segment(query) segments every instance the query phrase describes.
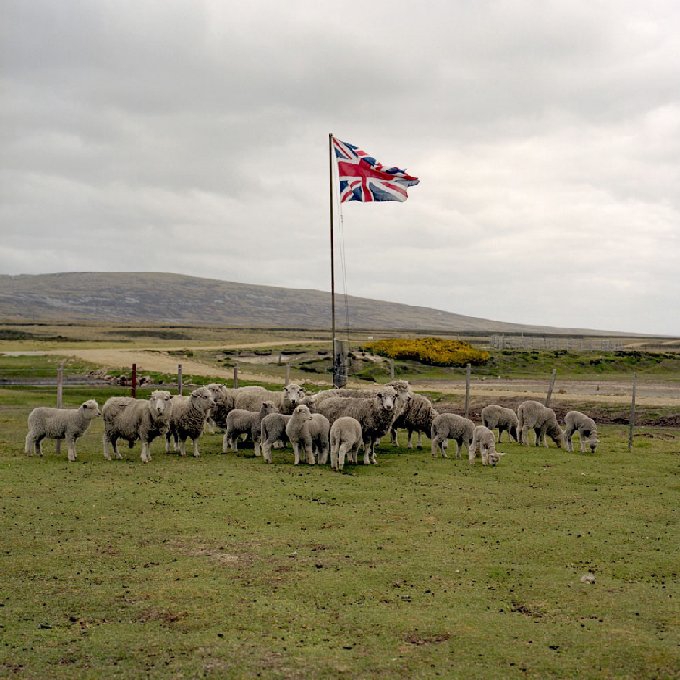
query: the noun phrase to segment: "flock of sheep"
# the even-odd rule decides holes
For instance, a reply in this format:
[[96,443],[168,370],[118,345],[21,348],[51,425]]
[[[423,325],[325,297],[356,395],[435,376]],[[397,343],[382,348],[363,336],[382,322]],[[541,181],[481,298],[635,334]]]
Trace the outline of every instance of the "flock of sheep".
[[178,450],[185,457],[187,439],[192,439],[194,456],[199,456],[198,442],[206,428],[218,428],[224,432],[222,451],[237,450],[239,440],[245,435],[253,441],[255,454],[272,463],[272,448],[291,442],[296,464],[302,459],[309,464],[330,464],[334,470],[342,470],[346,460],[356,464],[359,450],[363,448],[365,464],[377,463],[376,446],[382,437],[390,433],[392,442],[396,445],[398,429],[407,429],[409,449],[413,446],[412,437],[417,433],[420,447],[423,433],[430,436],[432,456],[447,456],[448,440],[455,441],[457,458],[463,445],[467,446],[469,462],[473,464],[478,453],[484,465],[495,465],[503,454],[497,450],[494,430],[498,430],[498,442],[505,431],[520,444],[528,444],[528,430],[535,430],[535,444],[548,446],[546,437],[572,452],[572,434],[579,432],[581,453],[588,446],[594,454],[598,443],[597,428],[593,420],[581,412],[571,411],[566,414],[564,431],[559,425],[554,411],[536,401],[524,401],[516,411],[493,404],[482,409],[482,426],[454,413],[438,413],[427,397],[413,393],[407,381],[398,380],[381,387],[360,390],[332,389],[308,395],[300,385],[291,382],[278,392],[254,386],[232,389],[218,383],[197,388],[188,396],[171,395],[167,390],[155,390],[148,399],[111,396],[100,410],[96,400],[87,400],[78,409],[36,408],[29,414],[25,453],[32,454],[37,449],[42,456],[41,444],[44,438],[67,441],[69,461],[76,460],[76,440],[85,433],[95,416],[104,416],[103,450],[105,458],[111,460],[110,447],[119,460],[118,440],[124,440],[131,449],[136,441],[141,441],[141,461],[150,462],[150,443],[164,435],[166,452]]

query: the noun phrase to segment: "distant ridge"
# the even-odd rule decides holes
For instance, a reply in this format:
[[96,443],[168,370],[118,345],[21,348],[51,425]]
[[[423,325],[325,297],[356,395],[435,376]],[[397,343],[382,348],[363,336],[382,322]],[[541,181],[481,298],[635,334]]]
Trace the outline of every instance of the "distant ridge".
[[[212,325],[239,327],[269,327],[317,329],[330,327],[330,293],[317,290],[296,289],[230,282],[168,273],[60,273],[36,275],[0,275],[0,320],[9,321],[46,322],[85,321],[110,323]],[[543,333],[548,334],[568,333],[601,334],[606,332],[581,329],[566,329],[501,322],[456,314],[435,309],[349,296],[349,316],[351,329],[402,330],[425,332]]]

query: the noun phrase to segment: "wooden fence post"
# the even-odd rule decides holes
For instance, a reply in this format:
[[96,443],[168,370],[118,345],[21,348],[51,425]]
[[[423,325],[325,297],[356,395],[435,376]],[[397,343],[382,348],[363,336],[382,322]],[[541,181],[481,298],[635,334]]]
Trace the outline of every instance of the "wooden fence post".
[[131,381],[131,397],[136,399],[137,393],[137,364],[133,362],[132,366]]
[[468,363],[466,367],[466,380],[465,403],[465,418],[468,418],[469,412],[469,406],[470,386],[471,366],[472,365]]
[[286,363],[285,372],[285,385],[288,385],[290,382],[290,363],[288,362]]
[[239,366],[235,365],[233,371],[233,387],[234,389],[238,388],[238,367]]
[[636,375],[634,372],[633,377],[631,406],[629,422],[629,432],[628,447],[629,453],[632,449],[635,423],[636,389]]
[[394,360],[390,358],[389,362],[390,368],[390,377],[392,381],[394,380],[395,376],[395,369]]
[[182,396],[183,386],[182,365],[183,364],[178,364],[177,372],[177,376],[178,394]]
[[556,368],[553,368],[552,373],[551,379],[548,390],[546,398],[545,407],[549,407],[554,386],[556,378]]
[[[56,404],[57,408],[61,408],[63,405],[63,390],[64,368],[64,361],[61,361],[58,367],[57,372],[57,393]],[[61,454],[61,440],[57,439],[55,445],[55,450],[56,454]]]

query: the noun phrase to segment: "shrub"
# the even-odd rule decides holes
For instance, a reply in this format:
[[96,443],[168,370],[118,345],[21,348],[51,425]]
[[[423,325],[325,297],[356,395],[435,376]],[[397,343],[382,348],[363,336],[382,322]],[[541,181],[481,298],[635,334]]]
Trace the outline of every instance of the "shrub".
[[437,366],[464,366],[469,363],[473,365],[480,365],[486,363],[491,355],[487,352],[473,348],[470,344],[456,340],[449,340],[433,337],[413,339],[398,338],[375,341],[367,344],[364,348],[379,355],[393,359],[414,360],[425,364]]

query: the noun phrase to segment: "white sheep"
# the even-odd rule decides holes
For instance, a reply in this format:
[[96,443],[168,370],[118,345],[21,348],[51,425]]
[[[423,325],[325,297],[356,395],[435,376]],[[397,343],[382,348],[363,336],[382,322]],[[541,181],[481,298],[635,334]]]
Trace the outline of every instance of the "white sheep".
[[495,450],[495,436],[492,430],[484,426],[476,426],[473,433],[472,443],[469,448],[469,463],[474,464],[477,451],[479,451],[483,465],[489,464],[495,467],[503,453]]
[[271,413],[263,418],[261,425],[261,432],[260,437],[262,457],[265,463],[272,463],[271,448],[278,442],[283,442],[287,441],[286,428],[288,422],[292,416],[278,413]]
[[483,408],[481,412],[481,417],[483,425],[491,430],[498,429],[499,433],[498,442],[502,442],[502,435],[504,431],[508,432],[509,436],[518,442],[518,419],[516,414],[513,409],[500,406],[496,404],[492,404]]
[[72,462],[77,459],[76,442],[85,432],[94,418],[101,415],[97,401],[91,399],[84,402],[76,409],[41,407],[34,408],[28,416],[28,431],[25,441],[25,453],[31,455],[35,453],[36,445],[40,456],[42,456],[42,439],[66,440],[68,448],[68,460]]
[[192,392],[190,396],[173,396],[168,431],[166,435],[166,452],[169,452],[170,438],[174,440],[175,446],[179,443],[180,455],[186,456],[186,439],[191,437],[193,444],[193,456],[199,457],[198,441],[202,434],[209,414],[215,403],[210,390],[205,387],[199,387]]
[[418,448],[422,448],[422,434],[430,435],[432,422],[438,413],[428,398],[422,395],[412,394],[410,398],[401,413],[394,421],[391,427],[391,436],[393,445],[398,445],[398,435],[397,430],[404,427],[408,433],[408,448],[413,449],[412,437],[415,432],[418,436]]
[[330,429],[330,452],[331,468],[342,472],[344,465],[346,455],[351,462],[356,462],[358,451],[363,442],[361,424],[354,418],[346,416],[336,419]]
[[597,426],[594,420],[588,416],[578,411],[569,411],[565,417],[565,431],[566,447],[569,452],[573,452],[572,441],[572,437],[575,432],[579,433],[581,454],[585,452],[585,445],[587,441],[592,453],[595,453],[599,441],[598,439]]
[[309,429],[312,419],[312,415],[308,407],[304,405],[300,405],[295,408],[290,419],[286,425],[286,434],[293,447],[294,453],[294,464],[298,465],[300,461],[300,447],[304,449],[307,463],[312,465],[316,463],[313,453],[311,433]]
[[251,437],[254,445],[254,452],[256,456],[260,456],[260,436],[262,419],[269,414],[276,412],[274,404],[270,401],[264,401],[258,413],[241,409],[235,409],[229,412],[226,421],[226,432],[223,438],[223,445],[222,452],[226,453],[229,447],[235,452],[238,448],[238,439],[242,434],[246,434]]
[[150,444],[157,437],[165,434],[167,430],[171,411],[172,396],[169,391],[155,390],[147,400],[128,397],[111,397],[105,403],[102,409],[104,428],[103,442],[104,456],[107,460],[111,460],[108,445],[112,445],[115,457],[121,459],[117,444],[118,439],[126,440],[131,449],[137,439],[142,442],[141,459],[145,463],[150,461]]
[[329,440],[330,424],[327,418],[321,414],[317,413],[312,413],[312,419],[309,424],[309,430],[312,440],[312,450],[317,462],[324,465],[328,462],[329,456]]
[[397,402],[397,394],[395,388],[384,386],[366,398],[354,398],[334,397],[325,399],[315,404],[315,410],[327,417],[331,425],[339,418],[343,416],[349,416],[354,418],[361,424],[364,447],[364,464],[377,463],[374,447],[376,442],[387,433],[395,417],[395,410],[398,409]]
[[463,445],[467,446],[469,453],[475,426],[472,421],[459,415],[452,413],[442,413],[434,418],[431,427],[431,450],[433,458],[437,456],[437,451],[441,451],[442,457],[447,458],[448,439],[452,439],[456,445],[456,450],[455,454],[456,458],[460,458],[461,454],[460,449]]
[[294,409],[302,400],[306,395],[304,388],[295,383],[290,383],[283,387],[282,391],[271,391],[259,386],[247,386],[233,390],[233,396],[234,400],[233,407],[251,411],[259,411],[261,404],[265,401],[269,401],[273,402],[278,411],[287,415],[292,413]]
[[528,430],[533,428],[536,438],[535,445],[538,446],[542,443],[547,449],[548,445],[546,435],[550,437],[557,445],[559,448],[563,448],[563,432],[559,426],[557,420],[555,413],[551,408],[545,406],[539,402],[531,400],[523,401],[519,406],[517,411],[518,419],[518,424],[519,444],[528,445]]

